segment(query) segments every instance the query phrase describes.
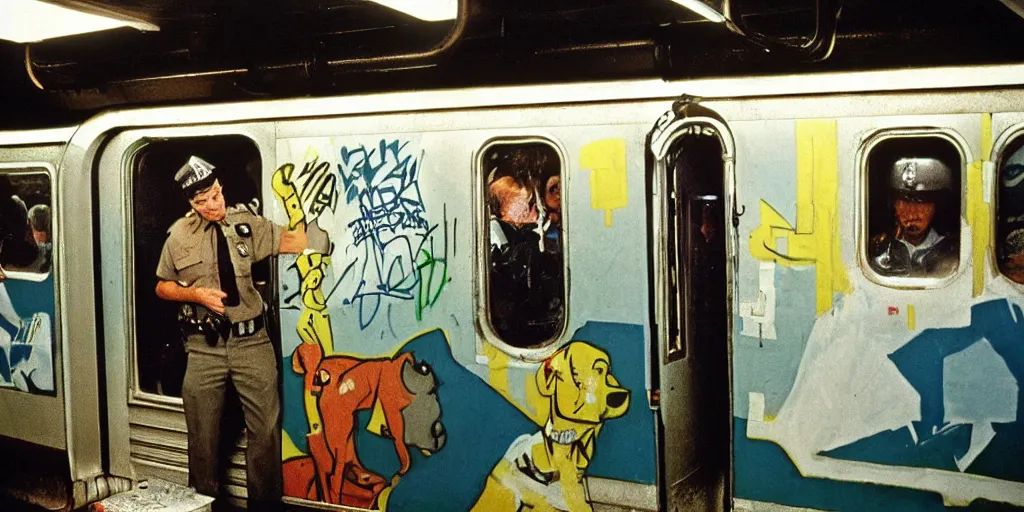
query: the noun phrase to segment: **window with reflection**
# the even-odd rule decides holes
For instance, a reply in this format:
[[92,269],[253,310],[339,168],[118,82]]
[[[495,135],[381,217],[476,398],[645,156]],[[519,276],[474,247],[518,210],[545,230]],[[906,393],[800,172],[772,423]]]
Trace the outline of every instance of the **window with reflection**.
[[482,157],[480,170],[486,196],[488,251],[488,306],[490,326],[503,342],[517,348],[537,348],[552,342],[563,329],[565,312],[561,183],[562,165],[557,151],[551,145],[541,142],[494,143],[486,148]]
[[959,264],[961,184],[962,156],[956,145],[947,138],[938,136],[886,137],[872,147],[867,157],[867,207],[869,240],[866,249],[868,262],[872,270],[883,277],[941,278],[951,275]]
[[[154,290],[157,283],[156,269],[169,229],[174,222],[191,208],[172,178],[193,154],[216,166],[227,204],[247,203],[260,196],[261,158],[257,146],[246,136],[222,136],[178,138],[148,141],[134,156],[132,174],[132,223],[134,251],[135,347],[136,378],[138,389],[144,392],[179,398],[186,365],[186,356],[177,319],[177,304],[157,298]],[[253,266],[253,277],[259,291],[267,298],[273,289],[268,284],[270,277],[270,263],[268,259]],[[276,315],[272,311],[268,318],[275,325]],[[278,332],[269,325],[267,332]]]
[[53,250],[51,178],[44,168],[19,168],[15,169],[0,169],[0,389],[10,389],[36,394],[55,395],[55,345],[54,341],[55,293],[53,274]]
[[723,151],[718,135],[711,131],[712,135],[686,135],[675,142],[667,162],[667,213],[666,246],[668,286],[667,303],[668,321],[667,360],[671,361],[686,357],[687,342],[713,344],[714,340],[725,339],[726,317],[721,311],[726,299],[724,202],[723,178],[724,174]]
[[1024,284],[1024,136],[1017,136],[1004,149],[1000,158],[996,204],[995,246],[998,266],[1001,273],[1014,282]]

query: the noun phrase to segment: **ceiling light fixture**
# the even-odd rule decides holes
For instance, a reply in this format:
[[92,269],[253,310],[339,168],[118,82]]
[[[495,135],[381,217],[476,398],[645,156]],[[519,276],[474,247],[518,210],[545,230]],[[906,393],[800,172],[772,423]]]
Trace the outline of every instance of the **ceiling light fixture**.
[[457,0],[372,0],[373,2],[390,8],[425,21],[442,21],[456,19],[458,10]]
[[699,0],[672,0],[672,1],[713,22],[720,23],[726,21],[727,18],[724,12],[726,8],[724,0],[709,0],[705,1]]
[[145,31],[158,31],[159,27],[145,21],[110,17],[88,13],[37,0],[3,0],[2,14],[0,14],[0,38],[18,43],[38,42],[43,40],[122,27],[131,27]]

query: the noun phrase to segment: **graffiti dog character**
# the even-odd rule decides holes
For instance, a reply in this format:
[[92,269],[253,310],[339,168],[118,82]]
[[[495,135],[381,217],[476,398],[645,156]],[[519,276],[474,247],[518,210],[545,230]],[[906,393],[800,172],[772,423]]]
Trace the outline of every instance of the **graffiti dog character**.
[[446,442],[446,431],[441,421],[441,411],[436,392],[437,382],[430,366],[407,353],[391,359],[364,360],[342,356],[324,357],[320,345],[305,343],[297,347],[293,357],[293,370],[304,375],[305,393],[314,396],[321,425],[314,425],[307,437],[310,457],[289,460],[284,464],[285,494],[329,503],[370,508],[387,484],[384,478],[366,469],[358,458],[355,440],[356,412],[363,410],[381,410],[385,423],[380,434],[392,438],[401,466],[397,475],[405,474],[410,466],[409,446],[418,448],[429,454],[439,451]]
[[557,351],[541,365],[536,375],[537,384],[541,394],[549,399],[549,419],[542,431],[518,437],[487,478],[486,485],[473,510],[480,511],[518,511],[524,508],[536,511],[566,510],[575,512],[593,510],[586,500],[583,477],[593,457],[596,439],[604,421],[624,416],[628,408],[630,392],[621,386],[610,372],[610,360],[605,352],[584,342],[574,341]]

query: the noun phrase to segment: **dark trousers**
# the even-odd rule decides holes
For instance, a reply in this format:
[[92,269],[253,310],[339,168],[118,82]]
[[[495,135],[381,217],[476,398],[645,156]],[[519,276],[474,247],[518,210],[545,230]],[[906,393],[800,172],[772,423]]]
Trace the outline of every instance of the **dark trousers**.
[[202,335],[192,335],[187,341],[188,361],[182,391],[188,436],[189,482],[201,494],[217,497],[219,488],[219,461],[222,419],[226,389],[230,381],[236,390],[241,404],[247,431],[246,465],[249,508],[257,510],[274,509],[281,501],[281,455],[280,404],[278,386],[278,365],[273,348],[264,328],[253,336],[222,339],[214,346],[209,346]]

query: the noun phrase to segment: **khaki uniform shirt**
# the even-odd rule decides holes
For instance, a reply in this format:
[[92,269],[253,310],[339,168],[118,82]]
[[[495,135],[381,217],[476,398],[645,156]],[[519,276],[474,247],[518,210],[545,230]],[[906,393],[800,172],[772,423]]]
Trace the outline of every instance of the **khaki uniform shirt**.
[[234,323],[249,320],[263,313],[264,309],[262,298],[252,282],[251,265],[269,256],[280,254],[281,227],[254,213],[245,205],[236,205],[227,208],[224,220],[219,223],[210,223],[192,210],[171,226],[155,273],[160,280],[174,281],[185,287],[204,287],[222,290],[218,270],[217,239],[214,229],[221,229],[225,236],[231,257],[238,288],[240,302],[238,306],[226,307],[225,316]]

